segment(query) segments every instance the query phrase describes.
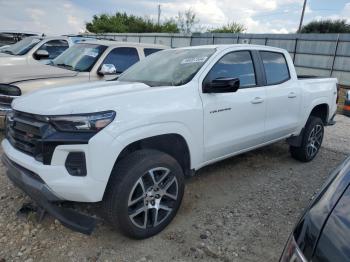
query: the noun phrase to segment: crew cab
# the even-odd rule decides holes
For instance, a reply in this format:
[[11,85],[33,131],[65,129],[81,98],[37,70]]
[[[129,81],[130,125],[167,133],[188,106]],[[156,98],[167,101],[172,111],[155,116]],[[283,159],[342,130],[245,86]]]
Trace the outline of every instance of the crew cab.
[[4,115],[11,110],[11,104],[12,100],[24,94],[38,89],[84,82],[102,80],[110,80],[115,78],[132,65],[147,56],[153,53],[166,48],[166,46],[149,44],[127,43],[113,41],[95,40],[88,40],[77,43],[52,61],[47,65],[33,65],[29,67],[27,65],[8,67],[1,67],[0,72],[0,127],[3,127]]
[[12,104],[13,111],[6,117],[6,137],[2,142],[4,162],[8,169],[7,176],[19,187],[66,226],[85,233],[91,233],[94,224],[92,219],[80,213],[72,215],[73,210],[67,211],[56,204],[61,201],[90,202],[102,202],[104,217],[115,227],[128,236],[135,238],[146,238],[158,233],[170,223],[179,208],[184,192],[184,176],[192,175],[201,168],[221,160],[287,138],[292,157],[303,162],[311,161],[317,154],[321,146],[325,125],[334,124],[333,118],[336,112],[337,79],[327,79],[307,78],[299,81],[288,51],[272,47],[248,45],[213,45],[164,50],[154,54],[134,65],[122,74],[117,81],[97,82],[37,91],[14,100]]

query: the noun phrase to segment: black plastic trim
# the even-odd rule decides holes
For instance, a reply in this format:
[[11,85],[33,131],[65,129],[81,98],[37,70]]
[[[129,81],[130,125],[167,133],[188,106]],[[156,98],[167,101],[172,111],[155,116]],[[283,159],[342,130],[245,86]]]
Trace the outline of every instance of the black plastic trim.
[[96,225],[96,220],[92,217],[85,215],[71,209],[61,207],[57,205],[57,201],[58,202],[64,201],[56,196],[43,181],[39,181],[36,179],[32,178],[32,175],[28,173],[28,171],[12,161],[5,154],[2,156],[2,160],[7,170],[7,175],[14,185],[18,187],[35,201],[38,205],[44,209],[51,215],[61,222],[65,226],[73,230],[81,233],[90,235],[94,229]]
[[69,174],[73,176],[80,176],[80,177],[88,175],[87,174],[86,160],[85,153],[83,152],[70,152],[67,157],[65,162],[65,166]]

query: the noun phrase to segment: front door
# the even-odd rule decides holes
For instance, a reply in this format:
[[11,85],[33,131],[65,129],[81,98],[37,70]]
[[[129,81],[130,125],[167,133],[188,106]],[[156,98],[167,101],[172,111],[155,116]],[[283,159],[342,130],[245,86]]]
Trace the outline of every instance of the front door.
[[243,150],[261,144],[264,140],[264,136],[266,105],[266,91],[264,86],[258,86],[251,51],[236,51],[223,55],[211,69],[205,78],[203,82],[209,82],[215,79],[222,78],[239,78],[240,82],[240,87],[237,92],[227,93],[201,93],[204,111],[204,134],[205,160],[209,161],[242,151]]

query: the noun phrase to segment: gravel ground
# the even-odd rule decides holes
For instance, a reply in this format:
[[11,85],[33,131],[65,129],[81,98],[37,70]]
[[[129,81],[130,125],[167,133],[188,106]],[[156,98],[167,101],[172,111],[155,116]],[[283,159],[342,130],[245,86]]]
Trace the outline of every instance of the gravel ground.
[[[337,116],[337,126],[326,128],[326,135],[323,147],[317,157],[310,163],[303,164],[294,160],[289,156],[287,144],[283,142],[262,148],[246,154],[229,159],[203,169],[194,177],[187,179],[184,200],[178,214],[172,223],[162,232],[156,236],[146,240],[139,241],[127,239],[101,221],[92,235],[88,236],[73,232],[61,226],[59,222],[47,216],[41,224],[37,223],[33,214],[23,218],[16,216],[16,212],[28,199],[10,183],[4,174],[4,168],[0,165],[0,262],[11,261],[159,261],[277,261],[290,232],[303,209],[334,167],[349,154],[350,133],[350,119],[343,116]],[[83,209],[89,211],[99,209],[94,205],[83,205]]]

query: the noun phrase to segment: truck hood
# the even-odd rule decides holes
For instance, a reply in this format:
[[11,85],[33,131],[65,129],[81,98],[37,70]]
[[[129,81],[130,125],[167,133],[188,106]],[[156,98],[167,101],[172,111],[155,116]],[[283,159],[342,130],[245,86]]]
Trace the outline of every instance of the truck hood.
[[27,64],[27,60],[26,56],[20,56],[12,55],[1,53],[0,54],[0,66],[10,66],[21,65],[25,65]]
[[136,92],[139,93],[157,89],[158,88],[148,86],[142,83],[132,83],[113,81],[104,81],[100,82],[93,82],[63,87],[57,87],[35,91],[15,99],[12,104],[12,107],[16,110],[29,113],[41,115],[60,115],[80,113],[88,113],[109,110],[111,109],[106,107],[110,104],[111,99],[116,104],[123,99],[122,97]]
[[[60,68],[52,66],[37,64],[38,65],[26,65],[4,66],[0,66],[0,83],[10,84],[23,81],[43,79],[53,78],[70,77],[74,77],[79,73],[77,72]],[[1,60],[0,56],[0,65],[2,65]]]
[[0,51],[0,57],[11,57],[11,55],[10,54],[2,53]]

